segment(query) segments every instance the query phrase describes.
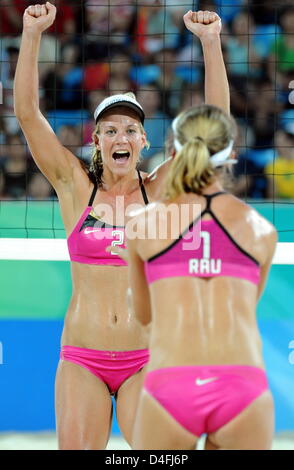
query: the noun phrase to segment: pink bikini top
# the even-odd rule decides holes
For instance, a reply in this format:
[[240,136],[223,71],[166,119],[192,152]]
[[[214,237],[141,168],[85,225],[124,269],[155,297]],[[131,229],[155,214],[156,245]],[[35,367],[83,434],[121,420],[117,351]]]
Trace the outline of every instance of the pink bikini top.
[[[92,206],[97,190],[97,185],[95,184],[87,207],[83,213],[69,237],[67,241],[70,260],[85,264],[120,266],[125,266],[128,264],[116,254],[106,251],[106,247],[111,246],[120,246],[125,248],[125,226],[113,226],[106,223],[99,219],[95,214]],[[138,171],[139,182],[143,199],[146,205],[148,204],[148,199],[140,173]]]
[[[258,284],[260,279],[260,267],[258,261],[246,251],[234,240],[214,214],[211,209],[211,199],[225,192],[219,192],[211,195],[203,195],[206,199],[207,204],[205,209],[197,219],[191,223],[187,230],[166,248],[157,254],[148,259],[145,263],[145,272],[148,283],[151,283],[163,278],[188,276],[189,277],[201,277],[206,278],[220,276],[227,276],[239,278],[247,280],[254,284]],[[202,220],[203,215],[207,213],[212,217],[208,220]],[[193,243],[196,249],[191,244],[189,248],[189,243]],[[192,242],[194,239],[197,243]]]

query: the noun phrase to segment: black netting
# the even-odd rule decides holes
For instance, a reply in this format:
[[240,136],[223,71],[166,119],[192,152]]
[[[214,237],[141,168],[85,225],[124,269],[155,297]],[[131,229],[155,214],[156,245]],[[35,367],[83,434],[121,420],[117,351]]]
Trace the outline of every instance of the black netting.
[[[56,4],[58,13],[55,23],[43,37],[40,55],[40,107],[62,143],[87,164],[91,156],[91,135],[94,127],[93,112],[99,102],[110,94],[133,91],[144,107],[147,117],[145,126],[151,147],[143,152],[141,168],[149,172],[168,155],[170,144],[168,139],[171,120],[184,108],[204,101],[204,78],[203,61],[200,43],[184,26],[182,15],[189,9],[215,9],[222,18],[222,45],[229,78],[231,97],[231,110],[238,123],[239,133],[235,147],[240,158],[234,169],[235,177],[233,193],[251,202],[275,223],[285,242],[293,239],[294,223],[288,208],[293,208],[294,190],[294,90],[294,45],[294,8],[292,2],[235,0],[227,1],[126,0],[122,1],[114,0],[57,0]],[[0,220],[1,236],[62,236],[63,231],[56,194],[34,163],[13,112],[13,80],[22,28],[22,15],[25,7],[38,2],[23,0],[1,1],[0,2],[0,83]]]

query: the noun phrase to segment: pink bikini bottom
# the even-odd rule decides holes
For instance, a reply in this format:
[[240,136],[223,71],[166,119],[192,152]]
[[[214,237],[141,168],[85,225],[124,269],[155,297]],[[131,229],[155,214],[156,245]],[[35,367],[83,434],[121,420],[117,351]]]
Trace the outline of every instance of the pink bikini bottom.
[[148,349],[129,351],[103,351],[70,346],[63,346],[60,355],[60,359],[74,363],[87,369],[98,378],[107,385],[111,394],[115,394],[125,380],[139,371],[146,365],[149,359],[149,353]]
[[211,365],[207,366],[189,366],[164,368],[151,371],[145,376],[144,388],[175,420],[191,433],[197,436],[214,432],[223,426],[235,417],[260,395],[268,389],[267,379],[264,371],[257,367],[238,365]]

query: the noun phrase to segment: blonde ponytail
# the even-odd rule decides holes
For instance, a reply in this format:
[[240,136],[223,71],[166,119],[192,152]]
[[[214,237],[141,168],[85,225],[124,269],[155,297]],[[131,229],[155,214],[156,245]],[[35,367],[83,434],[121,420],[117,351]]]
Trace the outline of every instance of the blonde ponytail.
[[172,162],[168,173],[165,190],[165,198],[171,200],[183,193],[193,192],[197,194],[201,194],[204,188],[211,184],[218,170],[214,168],[210,160],[211,156],[228,146],[229,142],[235,137],[235,126],[234,121],[221,110],[213,106],[203,105],[192,108],[178,116],[173,127],[175,144],[178,151]]
[[200,194],[203,188],[208,185],[214,172],[212,168],[209,164],[210,153],[205,142],[201,139],[194,138],[187,142],[183,147],[176,155],[172,163],[168,174],[166,186],[166,195],[167,199],[173,199],[183,192],[192,192]]

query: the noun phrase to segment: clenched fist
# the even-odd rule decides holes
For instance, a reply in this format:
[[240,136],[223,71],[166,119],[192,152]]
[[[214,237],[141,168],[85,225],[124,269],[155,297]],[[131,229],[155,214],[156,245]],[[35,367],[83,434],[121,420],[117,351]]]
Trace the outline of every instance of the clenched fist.
[[44,31],[52,25],[55,19],[56,15],[56,7],[47,1],[46,4],[40,5],[39,4],[30,6],[25,10],[23,18],[23,24],[24,30],[38,33],[42,33]]
[[219,35],[221,31],[221,20],[219,16],[214,12],[207,11],[203,11],[193,12],[190,9],[183,17],[184,22],[187,28],[200,39],[204,38],[211,35]]

